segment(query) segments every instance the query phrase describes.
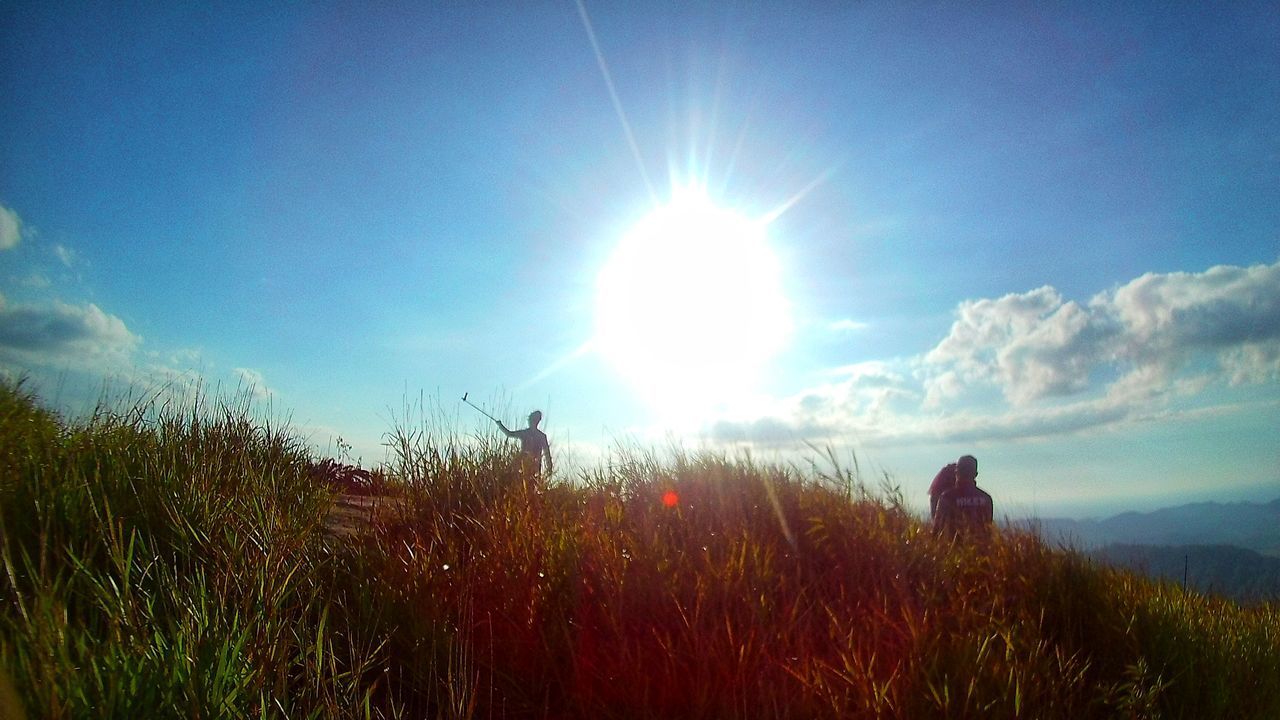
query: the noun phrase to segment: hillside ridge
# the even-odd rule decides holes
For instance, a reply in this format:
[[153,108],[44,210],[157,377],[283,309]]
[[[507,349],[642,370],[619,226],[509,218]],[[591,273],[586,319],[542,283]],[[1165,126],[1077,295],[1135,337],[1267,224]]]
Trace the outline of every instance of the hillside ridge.
[[1195,545],[1231,545],[1273,557],[1280,557],[1280,498],[1266,503],[1241,501],[1231,502],[1197,502],[1145,512],[1128,511],[1102,519],[1037,518],[1016,520],[1013,525],[1033,528],[1049,542],[1088,551],[1107,545],[1121,544],[1174,546]]
[[834,466],[801,471],[708,453],[634,451],[565,484],[523,474],[502,442],[440,443],[419,431],[393,430],[398,455],[382,481],[402,494],[396,512],[375,513],[376,500],[346,498],[315,471],[324,464],[286,428],[260,422],[242,405],[145,406],[69,422],[42,409],[34,399],[0,383],[0,664],[31,717],[313,717],[792,719],[897,718],[1266,718],[1280,716],[1280,608],[1247,607],[1112,569],[1013,529],[959,536],[940,534],[917,517],[893,489],[871,490],[854,469]]

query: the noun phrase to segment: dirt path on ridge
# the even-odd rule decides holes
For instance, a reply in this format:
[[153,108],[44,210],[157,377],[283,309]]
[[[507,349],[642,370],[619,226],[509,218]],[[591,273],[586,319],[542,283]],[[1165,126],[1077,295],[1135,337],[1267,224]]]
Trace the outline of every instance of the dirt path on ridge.
[[337,538],[350,538],[367,533],[373,528],[375,521],[382,522],[393,519],[403,510],[405,497],[400,496],[343,493],[337,496],[325,520],[325,530]]

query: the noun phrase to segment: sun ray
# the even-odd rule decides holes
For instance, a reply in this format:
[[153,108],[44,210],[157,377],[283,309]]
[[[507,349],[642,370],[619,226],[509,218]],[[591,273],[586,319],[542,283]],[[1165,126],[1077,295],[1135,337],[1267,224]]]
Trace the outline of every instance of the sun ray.
[[585,30],[593,50],[616,113],[622,126],[639,171],[647,189],[651,200],[656,204],[658,196],[645,168],[643,158],[617,92],[605,58],[597,39],[594,29],[582,0],[576,0],[577,7]]
[[835,173],[839,166],[836,164],[825,170],[773,210],[766,214],[762,219],[766,224],[770,224],[800,201],[811,192],[824,183]]
[[520,392],[554,374],[569,364],[591,352],[595,349],[595,339],[591,338],[580,345],[554,361],[545,368],[521,383],[515,388],[514,392]]

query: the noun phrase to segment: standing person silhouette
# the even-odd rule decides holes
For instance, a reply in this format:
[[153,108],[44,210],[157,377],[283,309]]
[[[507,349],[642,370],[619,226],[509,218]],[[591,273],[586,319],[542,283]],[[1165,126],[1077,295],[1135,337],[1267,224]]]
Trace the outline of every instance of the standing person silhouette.
[[501,421],[497,421],[498,427],[508,437],[519,439],[521,445],[520,458],[521,470],[530,475],[538,475],[541,471],[543,454],[546,458],[548,475],[553,471],[552,458],[548,439],[545,433],[537,428],[542,419],[542,412],[536,409],[528,417],[529,427],[513,431],[508,429]]
[[938,500],[935,516],[935,525],[938,530],[954,533],[979,531],[984,532],[991,526],[993,519],[993,502],[990,495],[976,486],[977,464],[976,458],[970,455],[964,455],[957,460],[955,472],[955,486],[943,492]]

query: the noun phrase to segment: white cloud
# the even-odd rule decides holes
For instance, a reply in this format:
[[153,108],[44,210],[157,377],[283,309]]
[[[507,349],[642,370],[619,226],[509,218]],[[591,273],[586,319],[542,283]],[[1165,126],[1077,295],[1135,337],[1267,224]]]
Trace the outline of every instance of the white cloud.
[[850,319],[841,319],[830,322],[827,326],[829,330],[839,332],[854,332],[864,330],[869,327],[868,323]]
[[129,330],[120,318],[106,313],[92,303],[73,305],[57,301],[42,305],[8,305],[0,296],[0,354],[18,362],[40,365],[63,365],[73,367],[113,367],[126,361],[140,343],[140,338]]
[[1159,394],[1192,362],[1211,363],[1235,382],[1257,381],[1275,374],[1277,350],[1280,346],[1280,267],[1280,263],[1247,268],[1219,266],[1202,273],[1146,274],[1118,288],[1095,295],[1086,305],[1064,300],[1051,286],[994,300],[964,301],[947,338],[925,356],[928,396],[937,406],[975,386],[995,385],[1015,406],[1092,391],[1104,384],[1127,394]]
[[20,243],[22,235],[22,222],[16,212],[4,206],[0,206],[0,250],[6,250],[14,248]]
[[72,267],[78,257],[75,251],[60,244],[53,246],[53,252],[66,267]]
[[725,444],[746,443],[762,447],[771,447],[792,445],[801,441],[819,441],[830,437],[838,432],[838,428],[804,423],[793,419],[785,419],[774,417],[763,417],[746,421],[720,421],[711,426],[707,434],[712,441]]
[[1100,295],[1093,301],[1113,315],[1121,330],[1114,353],[1136,369],[1150,372],[1154,383],[1164,381],[1193,361],[1208,356],[1237,383],[1252,378],[1262,379],[1275,372],[1275,358],[1280,349],[1280,263],[1243,268],[1220,265],[1200,274],[1178,273],[1163,275],[1147,274],[1112,292]]
[[995,300],[964,301],[957,310],[958,317],[946,339],[924,356],[925,371],[938,379],[925,384],[930,404],[936,406],[963,393],[969,386],[991,384],[1000,387],[1011,402],[1025,403],[1045,397],[1070,395],[1085,389],[1099,352],[1111,331],[1109,325],[1075,302],[1065,302],[1055,289],[1047,286],[1025,293],[1008,295]]
[[1233,385],[1257,384],[1280,381],[1280,343],[1246,343],[1224,352],[1221,359],[1223,368],[1228,372],[1229,382]]
[[848,438],[884,446],[910,444],[922,442],[949,443],[1021,439],[1070,433],[1107,423],[1117,422],[1125,418],[1124,408],[1101,403],[1082,403],[1076,406],[1012,413],[968,413],[940,416],[904,415],[876,422],[854,414],[844,418],[840,425],[812,425],[796,419],[763,418],[743,423],[719,423],[713,429],[712,438],[724,442],[750,442],[765,446],[793,444],[802,440],[823,441],[835,438]]
[[50,287],[52,283],[47,276],[38,272],[32,272],[18,282],[24,287],[35,289],[42,289]]
[[254,399],[262,399],[270,396],[274,394],[273,390],[269,388],[262,373],[256,370],[247,368],[234,368],[233,372],[237,378],[242,389],[247,390]]
[[[191,349],[159,351],[143,348],[143,339],[128,328],[125,321],[92,303],[74,304],[58,301],[43,303],[11,303],[0,293],[0,377],[12,379],[26,377],[36,385],[54,389],[73,413],[92,409],[101,402],[131,406],[135,401],[187,407],[222,394],[228,374],[214,373],[201,352]],[[254,401],[265,399],[274,394],[261,372],[248,368],[234,368],[230,375],[239,391],[236,397]]]
[[839,380],[810,388],[779,403],[761,417],[733,421],[723,420],[713,425],[708,433],[713,440],[731,443],[749,443],[769,446],[784,445],[806,440],[822,440],[850,432],[853,427],[864,438],[881,434],[882,428],[893,427],[901,429],[906,415],[919,407],[922,396],[914,380],[888,362],[865,362],[833,369],[827,373]]
[[1280,381],[1280,263],[1247,267],[1218,266],[1201,273],[1147,274],[1081,303],[1064,297],[1050,286],[998,298],[967,300],[956,308],[956,318],[946,338],[922,355],[894,362],[864,362],[835,368],[828,373],[834,380],[798,393],[755,419],[718,423],[708,433],[714,440],[772,445],[842,436],[883,443],[1031,438],[1067,434],[1104,426],[1168,418],[1172,401],[1181,399],[1179,414],[1198,411],[1195,399],[1212,386],[1263,384]]

